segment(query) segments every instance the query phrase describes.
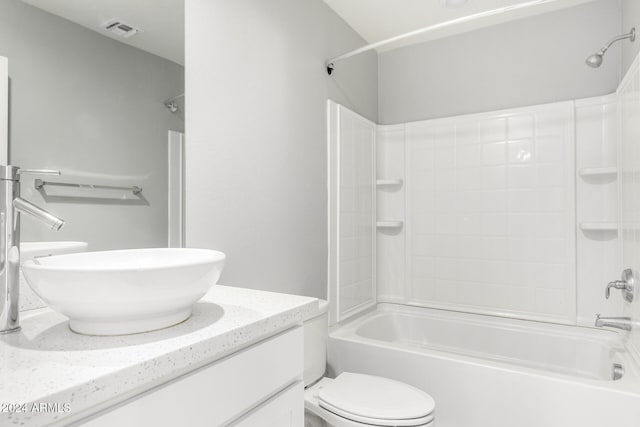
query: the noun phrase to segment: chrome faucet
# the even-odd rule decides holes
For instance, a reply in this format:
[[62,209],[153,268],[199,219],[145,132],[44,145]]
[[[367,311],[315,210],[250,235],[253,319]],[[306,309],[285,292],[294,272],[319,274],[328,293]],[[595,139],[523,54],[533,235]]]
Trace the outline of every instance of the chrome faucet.
[[19,213],[26,214],[44,223],[50,228],[57,231],[63,227],[64,221],[20,197],[20,175],[28,173],[50,175],[59,175],[60,171],[42,170],[33,170],[21,169],[17,167],[0,165],[0,334],[20,331],[19,316],[19,279],[20,263],[19,236],[20,222]]
[[603,317],[602,318],[600,314],[596,314],[595,327],[610,327],[627,331],[630,331],[632,328],[632,319],[628,317]]
[[632,269],[625,269],[622,273],[621,280],[616,280],[608,283],[605,290],[605,298],[609,299],[610,295],[610,291],[612,288],[621,290],[625,301],[629,302],[633,302],[634,296],[635,274]]

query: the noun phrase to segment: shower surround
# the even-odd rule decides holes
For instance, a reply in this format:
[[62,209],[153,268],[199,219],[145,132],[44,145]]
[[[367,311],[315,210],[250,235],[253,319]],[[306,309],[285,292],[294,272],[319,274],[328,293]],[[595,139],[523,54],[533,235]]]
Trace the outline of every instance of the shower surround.
[[603,287],[618,276],[617,215],[616,95],[379,127],[337,104],[330,103],[330,236],[330,298],[334,304],[332,319],[336,323],[379,302],[394,303],[572,325],[592,326],[596,313],[621,313],[623,304],[617,294],[605,301]]
[[337,104],[329,102],[329,296],[331,303],[328,363],[333,373],[350,371],[390,377],[424,389],[436,399],[439,426],[476,425],[482,427],[549,427],[614,425],[628,427],[640,426],[640,342],[638,333],[593,328],[596,313],[629,316],[636,326],[640,318],[638,302],[625,302],[617,289],[605,300],[604,287],[626,268],[640,271],[639,190],[640,151],[636,147],[640,132],[640,58],[636,60],[616,93],[606,96],[380,127]]

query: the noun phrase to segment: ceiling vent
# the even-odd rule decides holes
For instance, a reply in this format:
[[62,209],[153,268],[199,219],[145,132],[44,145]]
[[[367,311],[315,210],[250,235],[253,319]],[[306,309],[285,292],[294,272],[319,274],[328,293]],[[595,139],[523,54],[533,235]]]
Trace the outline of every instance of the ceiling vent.
[[104,24],[103,28],[109,32],[119,37],[128,38],[135,35],[141,31],[117,19],[112,19]]

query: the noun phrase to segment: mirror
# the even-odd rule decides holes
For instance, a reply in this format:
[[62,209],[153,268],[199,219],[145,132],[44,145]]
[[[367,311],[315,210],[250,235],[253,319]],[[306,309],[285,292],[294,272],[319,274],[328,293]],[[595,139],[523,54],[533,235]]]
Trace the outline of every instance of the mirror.
[[27,169],[48,169],[61,171],[61,176],[23,175],[21,189],[22,197],[66,220],[65,228],[58,232],[48,230],[30,218],[22,217],[21,241],[85,241],[90,251],[127,248],[182,246],[182,173],[184,130],[184,7],[183,1],[169,0],[118,1],[108,0],[81,2],[73,0],[4,0],[0,5],[0,57],[8,57],[9,93],[8,163]]

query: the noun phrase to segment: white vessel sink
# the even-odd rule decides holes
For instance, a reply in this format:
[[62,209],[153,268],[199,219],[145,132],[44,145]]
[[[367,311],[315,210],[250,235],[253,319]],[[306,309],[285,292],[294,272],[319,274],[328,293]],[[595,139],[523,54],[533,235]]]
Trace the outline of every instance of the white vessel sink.
[[91,252],[38,258],[24,262],[21,266],[27,281],[37,295],[53,309],[70,318],[70,328],[75,332],[91,335],[115,335],[145,332],[170,326],[182,322],[190,316],[192,307],[218,280],[226,257],[222,252],[202,249],[172,249],[160,248]]
[[[88,250],[88,243],[80,241],[53,241],[51,242],[43,241],[37,242],[20,242],[20,257],[21,263],[37,257],[40,257],[85,252]],[[46,305],[33,291],[27,283],[22,270],[20,273],[20,286],[19,293],[20,311],[46,307]]]

